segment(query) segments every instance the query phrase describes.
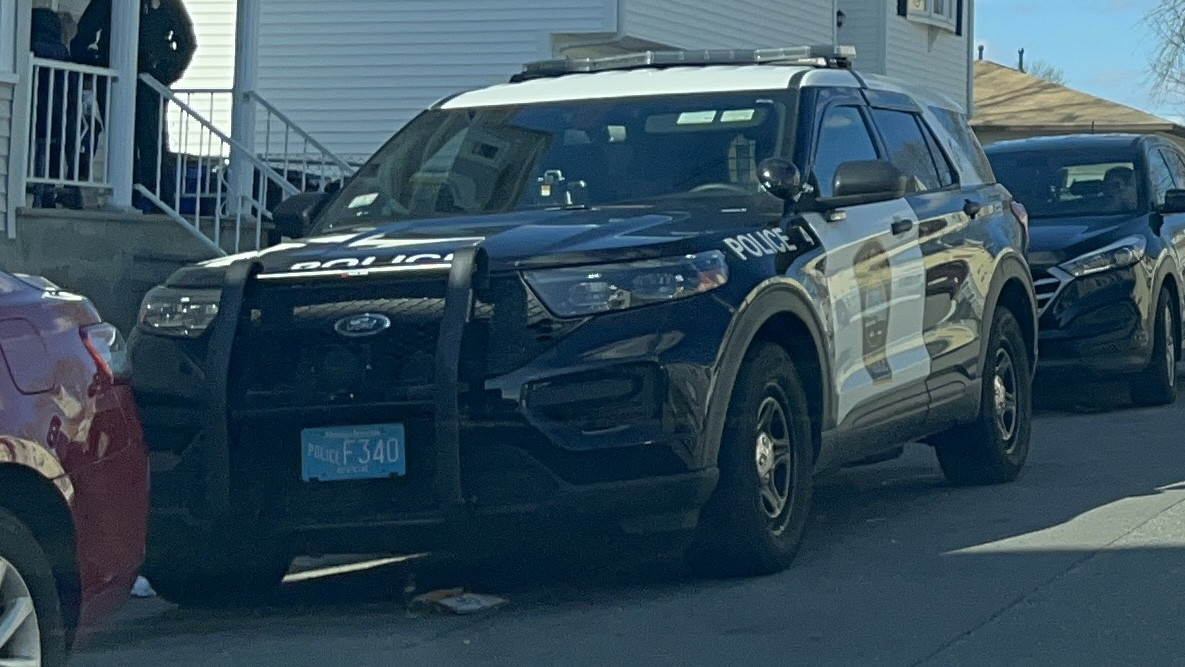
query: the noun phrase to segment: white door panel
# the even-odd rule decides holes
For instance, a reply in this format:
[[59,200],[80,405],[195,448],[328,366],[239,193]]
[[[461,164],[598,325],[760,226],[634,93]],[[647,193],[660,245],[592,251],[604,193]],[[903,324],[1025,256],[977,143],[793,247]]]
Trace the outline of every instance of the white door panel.
[[[930,373],[930,358],[924,345],[923,330],[925,287],[925,271],[919,243],[916,215],[903,199],[846,208],[846,219],[828,223],[821,215],[811,214],[804,217],[821,241],[825,254],[823,267],[828,297],[823,307],[829,312],[834,333],[833,358],[834,381],[838,396],[838,421],[842,422],[856,407],[876,397],[927,377]],[[901,220],[913,221],[912,229],[895,236],[891,230],[892,223]]]

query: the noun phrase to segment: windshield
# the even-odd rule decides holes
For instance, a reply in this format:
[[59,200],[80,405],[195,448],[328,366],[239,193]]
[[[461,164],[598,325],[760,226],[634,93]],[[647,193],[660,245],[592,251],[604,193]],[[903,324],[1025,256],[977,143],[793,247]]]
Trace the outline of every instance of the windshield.
[[1031,220],[1062,217],[1131,214],[1139,212],[1144,206],[1144,195],[1139,184],[1143,182],[1141,167],[1131,152],[1126,150],[1081,148],[1050,151],[990,152],[988,156],[997,178],[1027,210]]
[[409,123],[363,167],[321,217],[320,230],[409,219],[489,214],[531,209],[599,206],[673,196],[724,197],[772,198],[761,189],[755,175],[760,160],[780,154],[789,93],[746,93],[738,94],[598,100],[488,108],[427,111]]

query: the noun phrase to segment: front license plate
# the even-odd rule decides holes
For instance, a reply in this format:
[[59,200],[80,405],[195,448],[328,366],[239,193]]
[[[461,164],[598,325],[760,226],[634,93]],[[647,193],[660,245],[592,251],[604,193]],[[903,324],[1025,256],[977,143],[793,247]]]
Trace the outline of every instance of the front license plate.
[[317,428],[302,430],[302,480],[336,481],[383,478],[406,475],[405,444],[405,430],[402,424]]

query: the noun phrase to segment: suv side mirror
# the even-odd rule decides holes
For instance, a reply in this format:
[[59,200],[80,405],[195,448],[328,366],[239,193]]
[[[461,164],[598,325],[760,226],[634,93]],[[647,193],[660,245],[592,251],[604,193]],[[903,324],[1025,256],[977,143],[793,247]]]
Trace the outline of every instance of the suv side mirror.
[[310,231],[314,219],[330,196],[328,193],[312,192],[296,194],[281,202],[273,212],[273,219],[276,229],[284,236],[291,238],[301,238]]
[[800,170],[792,163],[783,159],[774,157],[762,160],[757,168],[757,176],[760,183],[770,194],[783,200],[796,201],[802,193],[802,179]]
[[1164,202],[1160,208],[1160,213],[1185,213],[1185,189],[1170,189],[1165,192]]
[[868,160],[866,161],[851,161],[840,164],[836,170],[832,197],[819,199],[817,203],[827,208],[836,208],[891,200],[904,197],[908,190],[909,176],[890,162],[882,160]]

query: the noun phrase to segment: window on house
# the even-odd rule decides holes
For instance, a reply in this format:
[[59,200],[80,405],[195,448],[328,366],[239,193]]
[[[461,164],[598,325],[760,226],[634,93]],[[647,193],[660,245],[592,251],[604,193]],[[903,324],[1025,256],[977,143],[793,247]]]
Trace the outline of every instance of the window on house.
[[898,14],[914,21],[941,26],[958,32],[960,7],[962,3],[960,0],[900,0],[898,4]]

